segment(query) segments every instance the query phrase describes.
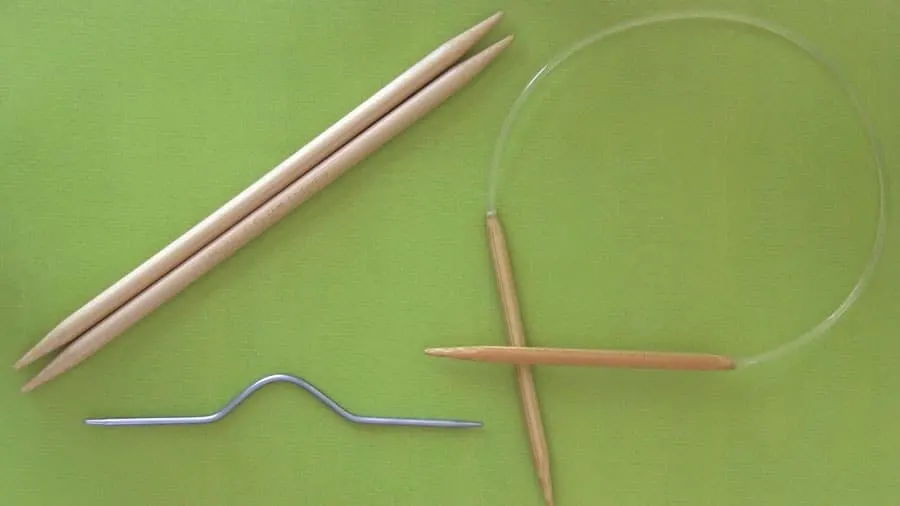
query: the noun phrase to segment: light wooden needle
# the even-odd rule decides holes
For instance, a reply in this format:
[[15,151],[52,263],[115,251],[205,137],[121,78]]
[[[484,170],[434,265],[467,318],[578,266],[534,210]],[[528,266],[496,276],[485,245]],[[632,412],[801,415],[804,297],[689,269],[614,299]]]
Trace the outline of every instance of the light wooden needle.
[[468,83],[510,44],[514,37],[509,36],[450,69],[317,166],[179,266],[82,335],[65,349],[21,389],[26,392],[56,377],[86,359],[146,315],[154,310],[275,223],[288,213],[440,104]]
[[482,362],[502,363],[524,365],[551,365],[670,370],[697,371],[721,371],[735,369],[735,360],[726,356],[707,354],[631,351],[529,347],[525,348],[510,346],[469,346],[448,348],[430,348],[425,351],[427,355]]
[[[518,303],[514,278],[505,235],[497,214],[493,212],[487,215],[486,220],[487,235],[494,267],[495,276],[507,331],[508,341],[511,347],[526,347],[525,334]],[[526,365],[516,365],[516,374],[526,426],[529,437],[533,462],[542,491],[546,505],[550,506],[554,504],[551,478],[549,453],[543,427],[537,395],[530,367]]]
[[502,13],[498,12],[440,46],[346,115],[333,125],[210,215],[63,320],[29,351],[15,363],[15,368],[21,368],[69,343],[201,249],[323,160],[455,63],[494,27],[501,19]]

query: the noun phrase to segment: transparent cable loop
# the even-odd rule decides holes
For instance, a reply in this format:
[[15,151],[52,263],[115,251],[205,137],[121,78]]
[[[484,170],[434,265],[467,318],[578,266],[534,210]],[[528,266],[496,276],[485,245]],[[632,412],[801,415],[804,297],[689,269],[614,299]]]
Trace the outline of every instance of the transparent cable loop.
[[737,367],[744,367],[765,363],[782,357],[820,338],[849,310],[872,280],[883,249],[887,226],[886,170],[881,144],[872,121],[862,105],[856,92],[834,63],[827,58],[812,44],[786,29],[763,20],[732,13],[709,11],[690,11],[661,14],[622,22],[588,36],[556,55],[531,78],[514,102],[503,123],[494,148],[488,180],[487,214],[497,213],[497,196],[501,172],[501,161],[511,129],[521,108],[540,81],[571,56],[594,44],[627,31],[654,25],[687,21],[713,21],[744,26],[778,37],[799,49],[824,68],[845,94],[855,111],[868,139],[877,174],[879,188],[878,219],[874,243],[867,262],[855,284],[846,297],[832,312],[817,324],[793,339],[781,345],[753,356],[736,359]]

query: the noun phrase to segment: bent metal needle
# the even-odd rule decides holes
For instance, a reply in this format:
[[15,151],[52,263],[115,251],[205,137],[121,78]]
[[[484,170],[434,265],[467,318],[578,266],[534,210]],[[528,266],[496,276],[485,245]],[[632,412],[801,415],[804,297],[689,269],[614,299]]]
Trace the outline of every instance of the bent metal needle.
[[306,380],[287,374],[273,374],[257,380],[241,392],[219,410],[210,414],[193,416],[115,418],[91,418],[85,420],[85,424],[100,426],[142,426],[165,425],[194,425],[209,424],[223,419],[240,404],[266,385],[278,382],[286,382],[297,386],[306,391],[344,419],[357,424],[426,427],[441,428],[474,428],[483,426],[481,422],[456,420],[363,416],[351,413]]

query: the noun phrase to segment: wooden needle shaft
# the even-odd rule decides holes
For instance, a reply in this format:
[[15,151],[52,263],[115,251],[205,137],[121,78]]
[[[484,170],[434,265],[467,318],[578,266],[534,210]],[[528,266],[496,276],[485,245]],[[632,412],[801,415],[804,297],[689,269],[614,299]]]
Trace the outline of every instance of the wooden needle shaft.
[[15,368],[21,368],[71,342],[210,243],[351,140],[454,64],[499,22],[503,13],[497,13],[441,45],[315,138],[217,210],[63,320],[15,364]]
[[468,346],[470,347],[436,348],[425,350],[428,355],[483,362],[502,363],[524,365],[550,365],[645,369],[696,371],[717,371],[735,369],[735,361],[727,356],[707,354],[631,351],[583,349],[548,348],[505,346]]
[[244,245],[276,223],[285,215],[338,178],[342,174],[434,109],[465,86],[511,43],[513,36],[508,36],[450,69],[317,166],[186,261],[85,333],[67,347],[36,376],[24,385],[22,390],[27,392],[65,372],[85,360],[148,314],[179,293],[198,278],[229,257]]
[[[487,214],[486,221],[488,240],[492,257],[496,281],[506,326],[510,347],[526,347],[525,336],[518,303],[514,278],[504,232],[496,212]],[[542,423],[537,395],[530,367],[526,365],[516,365],[517,382],[532,452],[533,461],[546,505],[553,506],[553,497],[549,453]]]

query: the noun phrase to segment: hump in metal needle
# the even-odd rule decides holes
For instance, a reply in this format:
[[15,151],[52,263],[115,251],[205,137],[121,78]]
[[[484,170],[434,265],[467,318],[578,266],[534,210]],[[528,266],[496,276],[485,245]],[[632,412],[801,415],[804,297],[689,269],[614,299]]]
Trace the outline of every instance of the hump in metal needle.
[[223,419],[240,404],[260,389],[269,384],[280,382],[290,383],[301,388],[309,393],[343,418],[351,422],[360,424],[452,428],[466,428],[481,427],[483,423],[470,421],[412,418],[363,416],[351,413],[310,383],[298,377],[286,374],[274,374],[257,380],[237,395],[222,408],[208,415],[164,417],[102,418],[85,419],[85,423],[89,425],[112,426],[184,425],[209,424]]

